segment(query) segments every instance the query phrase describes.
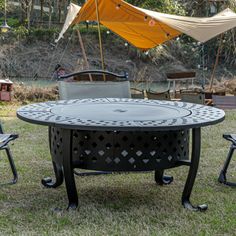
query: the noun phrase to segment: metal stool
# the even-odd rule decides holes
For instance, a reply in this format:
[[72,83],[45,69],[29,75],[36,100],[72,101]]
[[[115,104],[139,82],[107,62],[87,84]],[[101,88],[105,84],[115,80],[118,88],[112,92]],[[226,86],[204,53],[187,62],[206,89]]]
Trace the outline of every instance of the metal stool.
[[218,180],[219,182],[229,186],[235,186],[236,188],[236,183],[230,182],[227,181],[226,175],[228,167],[232,157],[233,153],[236,148],[236,134],[223,134],[223,138],[224,138],[229,141],[232,142],[225,162],[223,168],[220,173]]
[[15,184],[17,182],[18,178],[17,172],[12,155],[10,149],[8,145],[9,142],[18,138],[18,135],[16,134],[6,134],[0,133],[0,150],[5,150],[8,158],[13,175],[13,177],[12,181],[9,182],[9,184]]

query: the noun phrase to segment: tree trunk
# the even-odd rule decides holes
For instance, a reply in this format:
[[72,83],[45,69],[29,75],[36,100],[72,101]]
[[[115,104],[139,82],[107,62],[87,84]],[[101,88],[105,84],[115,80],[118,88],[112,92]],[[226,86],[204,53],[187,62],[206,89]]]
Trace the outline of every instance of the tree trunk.
[[31,11],[32,1],[30,0],[31,1],[27,1],[27,6],[26,7],[27,13],[26,11],[27,15],[27,28],[30,29],[31,24],[30,19],[31,21]]
[[26,18],[26,13],[25,2],[23,1],[20,2],[21,6],[21,10],[22,8],[21,13],[21,21],[23,24]]
[[49,19],[48,24],[49,30],[51,27],[51,25],[52,21],[51,23],[52,19],[52,4],[51,0],[48,1],[49,13]]
[[62,6],[60,5],[62,5],[62,1],[60,0],[58,2],[58,20],[60,24],[61,22],[61,10]]
[[214,66],[211,77],[210,82],[210,92],[214,91],[213,90],[213,83],[216,69],[218,65],[219,59],[220,54],[221,52],[223,41],[223,32],[220,36],[220,41],[219,46],[217,52],[216,58]]
[[40,21],[43,22],[43,10],[44,0],[40,0]]

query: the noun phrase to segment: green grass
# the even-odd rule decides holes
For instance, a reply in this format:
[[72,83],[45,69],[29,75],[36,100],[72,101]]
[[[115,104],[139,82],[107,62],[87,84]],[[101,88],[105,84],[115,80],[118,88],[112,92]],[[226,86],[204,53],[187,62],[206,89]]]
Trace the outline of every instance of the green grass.
[[[182,192],[189,167],[181,167],[166,171],[174,176],[174,182],[169,186],[158,187],[154,182],[153,173],[139,174],[117,174],[106,176],[76,177],[76,181],[79,198],[79,207],[77,211],[69,212],[65,210],[67,203],[67,197],[64,184],[56,189],[45,189],[40,182],[42,177],[52,176],[52,168],[48,145],[46,127],[29,124],[18,119],[11,112],[9,117],[6,108],[0,110],[1,119],[6,132],[19,132],[20,136],[11,147],[19,174],[19,180],[16,185],[0,186],[0,235],[137,235],[235,235],[236,221],[236,189],[220,185],[217,181],[218,175],[227,154],[229,143],[222,139],[222,132],[231,132],[236,130],[236,111],[227,112],[225,121],[218,125],[202,128],[202,152],[199,170],[194,187],[191,199],[194,204],[208,203],[209,208],[205,213],[197,212],[191,212],[183,208],[180,202]],[[1,151],[0,162],[0,181],[5,182],[11,178],[9,167],[5,154]],[[229,172],[229,177],[236,182],[236,162],[232,161]],[[54,210],[59,207],[64,210]]]

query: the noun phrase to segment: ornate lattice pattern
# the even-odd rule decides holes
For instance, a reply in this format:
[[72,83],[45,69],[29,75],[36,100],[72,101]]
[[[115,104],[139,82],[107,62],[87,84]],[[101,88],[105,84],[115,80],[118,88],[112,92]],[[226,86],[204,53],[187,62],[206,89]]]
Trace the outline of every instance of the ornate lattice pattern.
[[[104,130],[137,130],[137,127],[141,127],[144,130],[156,130],[185,129],[210,125],[222,121],[224,118],[225,112],[219,109],[207,106],[196,104],[182,102],[162,101],[158,100],[128,99],[102,98],[100,99],[83,99],[58,101],[34,104],[22,107],[17,112],[18,117],[24,120],[31,121],[29,122],[53,126],[58,126],[73,129],[73,128],[87,130],[97,130],[95,129]],[[127,117],[127,120],[107,120],[105,115],[103,120],[97,120],[95,116],[90,119],[84,119],[80,117],[76,117],[68,116],[68,114],[63,112],[63,108],[68,105],[72,106],[72,109],[79,109],[81,105],[88,105],[91,104],[112,104],[115,106],[118,104],[123,104],[125,108],[126,104],[144,105],[150,107],[161,106],[170,107],[170,109],[181,110],[185,110],[189,112],[189,115],[178,117],[174,117],[167,119],[161,119],[145,120],[147,119],[141,120],[136,117]],[[52,109],[56,107],[61,108],[61,114],[53,114]]]
[[[94,170],[130,171],[140,171],[170,168],[176,166],[177,161],[189,158],[189,131],[184,130],[178,131],[163,131],[155,132],[147,131],[143,132],[107,131],[85,131],[71,130],[72,140],[72,154],[73,166],[80,168]],[[61,130],[60,128],[51,128],[51,151],[52,155],[62,155],[62,144],[63,140]]]

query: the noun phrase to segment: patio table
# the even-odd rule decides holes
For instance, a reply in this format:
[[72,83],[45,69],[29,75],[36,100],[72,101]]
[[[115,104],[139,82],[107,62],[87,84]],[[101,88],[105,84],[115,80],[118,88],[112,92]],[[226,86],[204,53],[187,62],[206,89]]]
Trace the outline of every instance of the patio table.
[[84,99],[53,101],[24,106],[17,110],[17,116],[21,119],[27,122],[49,126],[49,135],[50,149],[55,175],[55,182],[50,178],[44,178],[42,181],[43,185],[50,188],[55,188],[61,185],[65,178],[65,182],[69,204],[68,208],[76,208],[78,205],[78,199],[73,170],[79,168],[91,170],[114,171],[155,171],[155,179],[156,183],[162,185],[171,183],[174,177],[164,175],[164,170],[184,165],[189,166],[189,170],[182,196],[182,203],[184,207],[193,210],[207,210],[206,204],[195,206],[191,204],[190,197],[194,183],[198,168],[201,146],[201,127],[218,123],[224,120],[225,114],[223,110],[211,107],[195,104],[180,102],[153,100],[109,98],[100,98],[98,99]]

